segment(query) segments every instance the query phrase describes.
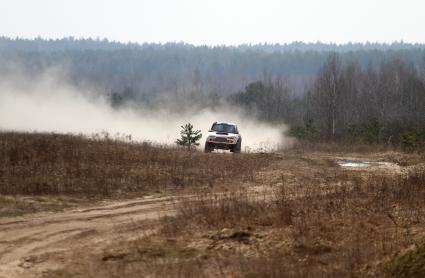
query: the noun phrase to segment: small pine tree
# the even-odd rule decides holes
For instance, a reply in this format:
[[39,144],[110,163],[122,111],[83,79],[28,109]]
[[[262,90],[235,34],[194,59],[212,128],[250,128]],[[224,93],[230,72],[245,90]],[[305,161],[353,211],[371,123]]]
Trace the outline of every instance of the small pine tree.
[[177,139],[176,142],[179,145],[183,146],[187,146],[188,149],[190,149],[192,145],[198,146],[199,144],[199,140],[201,139],[202,135],[200,130],[193,130],[193,125],[190,123],[185,124],[187,125],[181,126],[182,130],[180,131],[181,137],[181,139]]

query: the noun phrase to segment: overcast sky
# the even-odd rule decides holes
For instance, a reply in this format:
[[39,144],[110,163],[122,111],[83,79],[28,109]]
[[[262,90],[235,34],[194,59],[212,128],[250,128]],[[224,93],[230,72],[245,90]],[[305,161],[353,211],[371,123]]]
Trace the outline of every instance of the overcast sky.
[[314,42],[318,41],[342,43],[349,42],[390,42],[403,40],[407,42],[425,42],[425,0],[294,0],[290,1],[278,0],[181,0],[177,1],[165,0],[0,0],[0,36],[33,38],[39,36],[46,38],[79,37],[105,38],[125,42],[158,42],[181,41],[196,44],[220,45],[224,44],[229,45],[264,42],[281,43],[296,41]]

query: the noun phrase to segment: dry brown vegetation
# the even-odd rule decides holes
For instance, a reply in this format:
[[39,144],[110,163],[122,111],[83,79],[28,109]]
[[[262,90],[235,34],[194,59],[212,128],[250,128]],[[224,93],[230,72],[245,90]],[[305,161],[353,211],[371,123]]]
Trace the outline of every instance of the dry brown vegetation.
[[55,212],[62,211],[65,209],[75,207],[83,204],[88,202],[79,198],[75,198],[67,196],[19,196],[1,195],[0,193],[0,218],[5,216],[10,217],[23,215],[28,213],[32,213],[40,211],[50,211]]
[[229,186],[235,181],[251,180],[257,167],[264,167],[269,164],[271,158],[260,154],[249,155],[207,154],[197,151],[188,151],[175,147],[155,145],[148,143],[124,142],[123,138],[113,139],[106,135],[96,136],[90,139],[82,136],[53,134],[10,133],[0,133],[0,216],[12,216],[41,211],[58,211],[71,207],[90,204],[95,200],[101,200],[105,198],[129,198],[149,194],[177,194],[195,191],[212,191]]
[[[425,233],[425,175],[423,166],[407,167],[398,172],[391,169],[359,170],[343,170],[330,161],[313,155],[303,155],[289,153],[281,156],[282,160],[258,174],[248,189],[260,184],[264,190],[233,191],[221,194],[198,194],[195,199],[184,201],[177,205],[178,212],[176,216],[161,219],[162,227],[157,234],[120,245],[116,249],[109,247],[97,260],[97,267],[101,267],[111,278],[123,273],[129,276],[140,274],[156,277],[214,277],[219,276],[242,277],[343,277],[364,276],[423,277],[425,273],[425,260],[423,256]],[[85,267],[81,272],[94,273]]]
[[[423,153],[405,154],[392,150],[380,153],[356,153],[341,147],[338,152],[297,149],[278,154],[253,154],[231,155],[214,153],[206,154],[143,144],[127,143],[110,140],[93,141],[79,137],[52,135],[3,134],[1,138],[1,193],[16,194],[20,193],[86,196],[114,196],[128,192],[150,192],[189,187],[192,196],[174,204],[177,215],[164,217],[157,221],[133,223],[131,239],[125,237],[91,251],[76,251],[72,260],[58,269],[45,272],[45,277],[215,277],[219,276],[232,277],[420,277],[425,277],[425,167]],[[343,169],[334,162],[342,158],[361,160],[389,160],[400,164],[375,166],[363,169]],[[18,188],[13,191],[6,184],[13,184]],[[2,197],[10,201],[12,197]]]
[[[281,277],[286,276],[319,277],[364,276],[389,275],[411,277],[420,277],[424,275],[425,259],[421,259],[414,275],[406,275],[412,270],[384,261],[389,257],[410,246],[421,243],[425,234],[425,173],[414,171],[406,175],[392,177],[380,176],[373,176],[361,178],[352,178],[345,176],[335,176],[335,181],[328,181],[333,187],[325,188],[316,183],[300,184],[295,193],[290,187],[285,191],[285,186],[268,195],[260,196],[250,196],[245,193],[236,193],[219,198],[210,198],[202,197],[198,200],[183,203],[177,217],[167,220],[163,233],[169,236],[175,235],[197,237],[200,249],[230,252],[232,256],[219,260],[227,272],[252,277]],[[204,259],[203,263],[207,265],[209,261]]]
[[238,155],[214,154],[208,155],[195,151],[189,152],[181,149],[164,146],[153,146],[148,143],[132,143],[109,139],[95,140],[87,139],[81,136],[46,134],[0,133],[0,194],[48,195],[109,196],[114,194],[162,192],[168,189],[178,189],[190,187],[211,187],[234,180],[252,178],[255,168],[266,166],[270,158],[260,155]]

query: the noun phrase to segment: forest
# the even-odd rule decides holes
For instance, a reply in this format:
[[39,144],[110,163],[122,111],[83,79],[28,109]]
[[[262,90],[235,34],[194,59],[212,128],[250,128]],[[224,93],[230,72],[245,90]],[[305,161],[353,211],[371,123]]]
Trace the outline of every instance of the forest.
[[332,53],[318,72],[313,84],[302,97],[291,97],[290,90],[280,79],[261,81],[250,84],[241,92],[231,96],[232,101],[250,109],[256,109],[260,117],[267,121],[273,122],[284,121],[291,124],[291,133],[298,138],[308,140],[324,140],[369,143],[383,143],[391,145],[400,145],[407,148],[413,148],[423,145],[425,138],[425,80],[412,63],[404,61],[396,56],[382,62],[376,70],[371,64],[365,70],[355,61],[343,65],[338,54]]
[[36,76],[52,68],[64,72],[68,82],[78,87],[94,88],[109,99],[112,106],[116,108],[132,103],[154,106],[197,107],[217,106],[224,102],[242,107],[262,120],[274,124],[284,123],[290,126],[290,134],[302,140],[355,142],[387,144],[413,148],[424,145],[425,135],[425,45],[400,42],[389,44],[370,43],[337,45],[320,43],[265,44],[230,46],[197,46],[179,42],[163,44],[147,43],[143,44],[111,42],[105,39],[80,39],[70,38],[45,40],[41,38],[27,39],[0,37],[0,80],[6,80],[18,72],[27,76]]

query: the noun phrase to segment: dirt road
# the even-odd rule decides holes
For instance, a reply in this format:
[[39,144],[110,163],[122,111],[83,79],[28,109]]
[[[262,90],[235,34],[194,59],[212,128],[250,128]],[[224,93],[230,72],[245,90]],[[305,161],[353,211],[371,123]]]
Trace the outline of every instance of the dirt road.
[[[77,249],[88,248],[93,249],[95,245],[102,246],[117,239],[121,236],[131,237],[131,225],[142,220],[156,219],[162,216],[173,214],[173,204],[176,198],[170,197],[146,197],[140,199],[107,203],[98,206],[58,213],[46,213],[35,215],[28,215],[24,217],[0,219],[0,277],[40,277],[46,269],[52,269],[65,262],[70,254]],[[146,227],[145,233],[152,227]]]

